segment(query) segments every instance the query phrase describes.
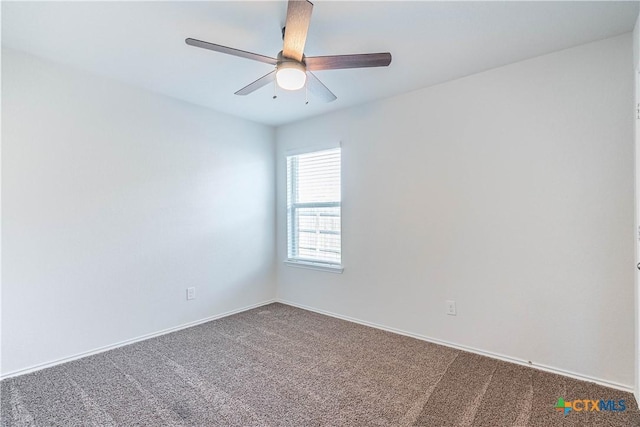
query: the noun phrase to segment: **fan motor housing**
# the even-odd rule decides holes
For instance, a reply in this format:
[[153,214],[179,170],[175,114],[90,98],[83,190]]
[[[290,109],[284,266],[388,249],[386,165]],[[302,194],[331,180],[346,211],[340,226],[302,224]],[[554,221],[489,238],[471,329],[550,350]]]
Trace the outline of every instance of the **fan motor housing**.
[[293,63],[302,65],[306,72],[306,66],[304,54],[302,61],[298,61],[292,58],[285,57],[283,54],[283,51],[280,51],[277,56],[277,67],[279,68],[281,65],[289,63]]

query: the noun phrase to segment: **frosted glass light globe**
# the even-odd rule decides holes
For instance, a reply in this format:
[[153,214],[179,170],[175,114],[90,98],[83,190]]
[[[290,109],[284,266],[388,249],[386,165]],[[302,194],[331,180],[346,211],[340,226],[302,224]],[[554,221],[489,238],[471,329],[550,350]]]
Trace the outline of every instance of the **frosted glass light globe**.
[[277,85],[286,90],[298,90],[305,86],[306,76],[305,68],[302,64],[295,62],[284,62],[279,65],[276,74]]

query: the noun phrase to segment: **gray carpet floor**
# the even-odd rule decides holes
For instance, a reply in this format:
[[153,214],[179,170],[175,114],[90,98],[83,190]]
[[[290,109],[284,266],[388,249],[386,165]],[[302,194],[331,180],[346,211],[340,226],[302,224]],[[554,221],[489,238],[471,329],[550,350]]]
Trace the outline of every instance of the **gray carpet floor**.
[[[632,394],[437,345],[340,320],[281,304],[272,304],[225,318],[22,376],[5,380],[1,384],[1,426],[401,426],[640,426],[640,415]],[[553,407],[560,396],[566,399],[625,399],[628,409],[623,412],[572,412],[567,415],[557,412]]]

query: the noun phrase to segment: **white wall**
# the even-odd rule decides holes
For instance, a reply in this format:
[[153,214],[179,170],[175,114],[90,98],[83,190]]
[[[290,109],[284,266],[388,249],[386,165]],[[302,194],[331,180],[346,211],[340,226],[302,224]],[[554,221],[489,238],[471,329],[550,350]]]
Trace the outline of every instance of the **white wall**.
[[633,51],[634,63],[635,69],[640,69],[640,14],[636,21],[633,32]]
[[[274,298],[274,129],[238,119],[8,50],[2,50],[2,254],[2,373],[5,374]],[[197,299],[186,302],[185,287],[196,286]]]
[[[278,244],[278,295],[284,300],[445,341],[599,379],[631,388],[634,378],[633,106],[632,39],[629,34],[539,57],[433,87],[279,128],[277,132]],[[296,147],[329,145],[343,141],[343,275],[299,269],[281,264],[286,255],[285,152]],[[444,315],[446,299],[457,301],[458,317]]]
[[[634,394],[637,402],[640,402],[640,288],[639,290],[640,282],[639,277],[640,271],[636,271],[635,282],[635,342],[636,346],[635,355],[635,385]],[[638,194],[640,190],[640,172],[637,167],[640,163],[640,127],[638,124],[638,117],[634,120],[635,130],[635,213],[635,230],[640,231],[640,198]],[[640,104],[640,14],[636,21],[633,33],[634,78],[636,109]],[[638,235],[635,247],[635,260],[639,261],[638,252],[638,246],[640,243],[640,235]]]

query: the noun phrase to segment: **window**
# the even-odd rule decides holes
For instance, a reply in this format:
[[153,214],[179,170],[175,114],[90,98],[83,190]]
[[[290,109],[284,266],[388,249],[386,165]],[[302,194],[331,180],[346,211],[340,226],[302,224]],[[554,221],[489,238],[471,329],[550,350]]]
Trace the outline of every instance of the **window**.
[[287,195],[288,261],[294,263],[339,268],[341,264],[341,149],[337,148],[291,156],[287,156]]

